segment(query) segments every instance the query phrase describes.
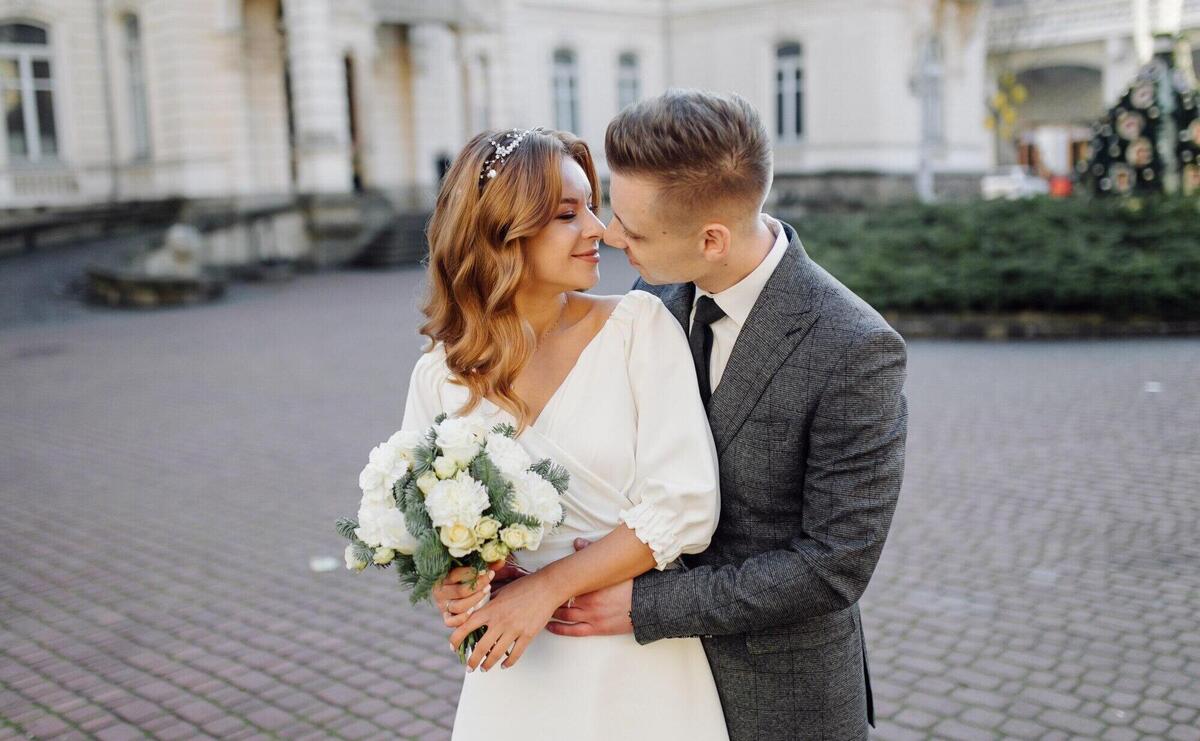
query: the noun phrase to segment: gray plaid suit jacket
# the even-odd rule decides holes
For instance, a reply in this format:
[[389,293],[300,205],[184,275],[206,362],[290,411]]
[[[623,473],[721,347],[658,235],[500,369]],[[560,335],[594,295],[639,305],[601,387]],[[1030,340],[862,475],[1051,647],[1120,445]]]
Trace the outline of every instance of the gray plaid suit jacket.
[[[782,261],[765,286],[737,340],[721,380],[710,400],[709,417],[720,460],[721,516],[709,549],[684,558],[682,569],[649,572],[634,580],[632,619],[639,644],[672,637],[702,636],[733,740],[864,739],[874,716],[858,601],[876,565],[895,510],[902,479],[907,410],[902,388],[905,377],[906,344],[875,310],[808,258],[792,226],[784,224],[790,243]],[[691,284],[652,286],[641,281],[634,287],[657,294],[687,332],[695,287]]]

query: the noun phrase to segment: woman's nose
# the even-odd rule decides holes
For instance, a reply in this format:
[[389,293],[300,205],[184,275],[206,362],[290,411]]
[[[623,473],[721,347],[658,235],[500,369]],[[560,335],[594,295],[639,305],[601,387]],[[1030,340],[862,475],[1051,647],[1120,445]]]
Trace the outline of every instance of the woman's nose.
[[606,226],[596,215],[589,213],[586,233],[587,239],[601,239],[606,232]]

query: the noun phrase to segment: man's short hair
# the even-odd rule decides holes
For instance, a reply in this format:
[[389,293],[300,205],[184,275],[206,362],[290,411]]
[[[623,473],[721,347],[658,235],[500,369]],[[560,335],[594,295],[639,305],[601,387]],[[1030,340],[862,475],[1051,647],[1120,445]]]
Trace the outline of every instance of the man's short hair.
[[606,158],[611,172],[649,178],[660,187],[660,206],[666,209],[670,218],[690,221],[706,217],[706,213],[731,209],[758,213],[770,188],[772,176],[772,151],[768,134],[756,110],[742,96],[697,90],[673,89],[624,109],[608,126],[605,139]]

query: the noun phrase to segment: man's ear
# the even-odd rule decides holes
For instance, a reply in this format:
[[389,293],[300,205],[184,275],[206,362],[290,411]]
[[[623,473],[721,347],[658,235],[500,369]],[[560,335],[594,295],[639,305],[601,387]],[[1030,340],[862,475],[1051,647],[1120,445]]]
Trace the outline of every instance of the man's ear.
[[701,228],[700,235],[702,242],[702,253],[705,260],[711,262],[723,262],[728,258],[732,240],[732,235],[730,229],[722,223],[707,223]]

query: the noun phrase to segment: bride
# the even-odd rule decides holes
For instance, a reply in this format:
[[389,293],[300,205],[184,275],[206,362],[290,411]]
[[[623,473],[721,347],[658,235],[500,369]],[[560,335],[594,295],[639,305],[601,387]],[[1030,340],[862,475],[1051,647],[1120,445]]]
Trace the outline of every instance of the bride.
[[[598,279],[598,245],[605,227],[595,214],[599,182],[588,146],[567,133],[538,130],[480,133],[460,153],[443,183],[429,230],[431,291],[421,332],[432,342],[413,370],[403,423],[405,430],[425,430],[441,412],[517,426],[517,440],[535,459],[549,457],[569,470],[572,482],[562,501],[566,519],[535,551],[518,551],[517,565],[532,573],[487,597],[450,639],[455,646],[476,626],[487,630],[469,659],[454,726],[454,738],[466,741],[568,737],[574,739],[655,738],[728,739],[714,681],[699,638],[670,639],[640,647],[631,634],[566,639],[543,630],[557,609],[577,596],[624,581],[653,568],[671,568],[680,554],[704,551],[715,529],[719,510],[717,461],[685,334],[657,297],[636,290],[620,297],[585,295]],[[577,553],[572,545],[576,537],[596,541]]]

